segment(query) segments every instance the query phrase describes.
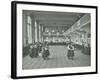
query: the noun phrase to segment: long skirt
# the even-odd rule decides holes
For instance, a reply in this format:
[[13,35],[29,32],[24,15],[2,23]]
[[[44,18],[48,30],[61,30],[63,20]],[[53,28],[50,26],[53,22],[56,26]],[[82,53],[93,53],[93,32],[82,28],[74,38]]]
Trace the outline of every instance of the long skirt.
[[67,57],[74,57],[74,51],[72,50],[68,50]]
[[50,54],[49,50],[45,50],[47,51],[44,51],[42,56],[44,59],[48,58],[48,57]]
[[32,57],[38,57],[38,52],[37,48],[33,48],[31,51],[30,57],[34,58]]

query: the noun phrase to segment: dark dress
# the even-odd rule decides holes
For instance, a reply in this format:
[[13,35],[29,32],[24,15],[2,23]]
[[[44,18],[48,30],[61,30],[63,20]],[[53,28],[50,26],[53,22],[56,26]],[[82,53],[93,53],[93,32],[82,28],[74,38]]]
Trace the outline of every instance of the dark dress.
[[71,46],[68,47],[71,49],[68,50],[67,57],[69,58],[70,57],[74,57],[74,49],[73,51]]
[[30,54],[30,46],[27,46],[23,48],[23,57],[28,56],[26,55]]
[[32,57],[38,57],[38,49],[34,47],[33,47],[31,51],[30,57],[34,58]]
[[42,54],[43,59],[47,59],[50,54],[49,50],[47,49],[46,51],[44,48],[43,52],[43,56]]
[[67,56],[70,57],[74,57],[74,51],[72,50],[68,50],[68,52]]
[[42,50],[42,45],[40,44],[38,48],[39,52],[43,51]]

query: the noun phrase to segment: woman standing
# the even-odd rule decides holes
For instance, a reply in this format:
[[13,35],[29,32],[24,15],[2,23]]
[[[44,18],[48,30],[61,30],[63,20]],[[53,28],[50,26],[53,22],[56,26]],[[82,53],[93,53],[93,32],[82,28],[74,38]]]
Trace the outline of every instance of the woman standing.
[[73,60],[74,54],[74,45],[73,47],[72,43],[69,43],[67,47],[68,51],[67,55],[68,59],[69,59]]
[[42,56],[44,60],[48,60],[48,56],[50,55],[49,48],[48,44],[47,46],[46,44],[43,48],[43,51]]

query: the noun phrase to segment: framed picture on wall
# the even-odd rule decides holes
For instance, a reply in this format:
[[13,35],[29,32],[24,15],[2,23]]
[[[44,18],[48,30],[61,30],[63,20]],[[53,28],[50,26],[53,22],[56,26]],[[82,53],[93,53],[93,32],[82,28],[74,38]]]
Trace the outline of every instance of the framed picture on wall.
[[96,74],[97,72],[97,15],[97,6],[81,5],[64,4],[50,3],[31,2],[17,1],[12,1],[11,6],[11,52],[11,76],[13,79],[24,78],[46,77],[59,76],[75,75],[86,74]]

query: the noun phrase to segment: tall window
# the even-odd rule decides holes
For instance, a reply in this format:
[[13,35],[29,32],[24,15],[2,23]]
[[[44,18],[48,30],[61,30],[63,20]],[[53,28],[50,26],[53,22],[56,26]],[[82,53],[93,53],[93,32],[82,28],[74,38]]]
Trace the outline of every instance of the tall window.
[[28,44],[32,43],[32,28],[31,17],[29,16],[27,16],[27,28],[28,40]]

